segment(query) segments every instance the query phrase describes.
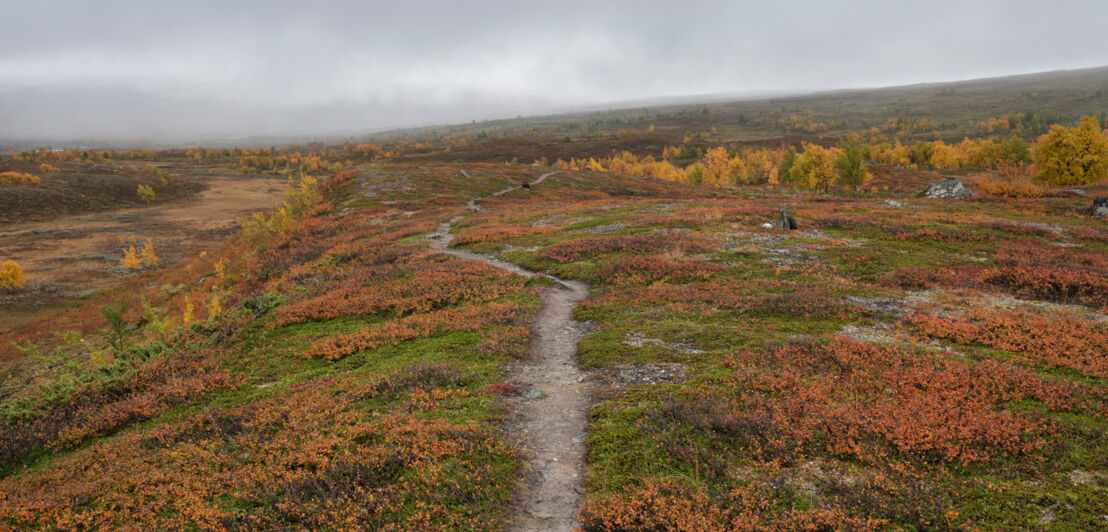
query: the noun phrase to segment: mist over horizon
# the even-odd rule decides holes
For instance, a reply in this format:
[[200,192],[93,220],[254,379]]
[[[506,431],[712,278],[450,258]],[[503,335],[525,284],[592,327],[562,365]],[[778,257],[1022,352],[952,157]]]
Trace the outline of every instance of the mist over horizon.
[[255,137],[298,138],[362,135],[394,128],[452,124],[652,102],[692,95],[764,95],[939,82],[1106,65],[1108,53],[1097,37],[1108,7],[1061,1],[1046,12],[1034,2],[932,2],[925,6],[864,2],[850,5],[762,6],[694,2],[678,9],[664,2],[567,3],[556,11],[495,1],[467,4],[428,2],[403,6],[336,1],[308,7],[291,3],[203,1],[184,6],[118,1],[95,4],[61,1],[8,5],[9,19],[21,21],[0,37],[0,141],[128,140],[167,143]]

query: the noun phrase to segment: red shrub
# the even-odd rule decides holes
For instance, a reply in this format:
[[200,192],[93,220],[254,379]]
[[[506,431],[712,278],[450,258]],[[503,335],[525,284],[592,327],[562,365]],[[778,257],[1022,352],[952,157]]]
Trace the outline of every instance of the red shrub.
[[554,233],[558,231],[556,227],[548,226],[533,227],[514,225],[495,225],[468,229],[458,232],[452,240],[452,245],[466,245],[487,242],[501,242],[520,237]]
[[1067,303],[1076,303],[1099,307],[1108,307],[1108,254],[1081,252],[1076,250],[1030,244],[1003,249],[996,256],[1001,266],[984,271],[979,280],[984,283],[1005,288],[1021,296]]
[[969,463],[1005,456],[1031,455],[1045,445],[1055,429],[1048,420],[1002,408],[1008,402],[1024,398],[1040,399],[1053,409],[1077,409],[1103,415],[1102,408],[1083,400],[1083,388],[1063,381],[1048,381],[1010,365],[991,361],[975,364],[839,338],[827,344],[795,344],[765,352],[747,352],[729,363],[734,372],[719,384],[736,395],[718,399],[704,392],[692,392],[681,400],[693,405],[686,412],[705,411],[705,415],[685,413],[678,417],[688,424],[735,435],[755,457],[763,459],[793,455],[795,446],[814,446],[817,450],[868,462],[887,460],[893,451],[921,459]]
[[664,256],[653,255],[649,256],[632,256],[617,260],[611,264],[601,273],[601,277],[607,281],[619,284],[639,284],[662,280],[681,281],[706,280],[715,274],[726,270],[718,265],[695,260],[673,260]]
[[417,314],[394,320],[350,334],[326,339],[314,345],[306,352],[304,356],[337,360],[354,353],[387,345],[395,345],[402,341],[426,337],[441,331],[478,330],[487,326],[508,323],[518,320],[523,308],[516,305],[494,303],[480,306],[473,305],[445,309],[423,314]]
[[577,261],[583,257],[615,252],[652,253],[673,250],[685,253],[706,253],[718,249],[718,244],[715,240],[704,237],[688,235],[681,233],[648,233],[642,234],[572,239],[554,244],[541,253],[540,257],[556,260],[563,263]]
[[1094,377],[1108,377],[1108,326],[1087,321],[1077,316],[1062,314],[1049,315],[1024,311],[1012,311],[1000,309],[976,309],[959,318],[945,318],[924,314],[915,314],[908,321],[927,334],[964,343],[976,343],[999,348],[1031,360],[1045,362],[1050,365],[1072,368]]
[[677,481],[650,479],[640,485],[628,487],[621,493],[612,495],[588,504],[582,510],[582,529],[586,531],[664,530],[678,532],[704,532],[742,530],[823,530],[827,529],[876,530],[887,522],[883,520],[851,516],[839,510],[786,511],[778,513],[769,511],[779,503],[768,485],[756,482],[713,496],[703,488],[693,488]]
[[362,285],[349,278],[340,288],[316,297],[283,307],[278,310],[276,325],[280,326],[307,321],[333,318],[338,316],[390,312],[401,315],[417,312],[425,312],[458,302],[481,303],[493,300],[505,294],[523,288],[524,279],[483,263],[450,258],[442,262],[413,266],[411,276],[372,285]]
[[950,267],[942,266],[926,267],[912,266],[898,268],[884,275],[882,281],[885,285],[908,289],[928,289],[936,286],[949,287],[967,287],[975,285],[983,270],[979,267],[967,266]]

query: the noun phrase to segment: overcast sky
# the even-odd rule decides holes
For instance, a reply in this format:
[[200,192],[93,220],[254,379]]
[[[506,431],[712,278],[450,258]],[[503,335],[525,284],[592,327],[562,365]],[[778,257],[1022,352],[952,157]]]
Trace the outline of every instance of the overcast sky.
[[502,117],[654,97],[717,93],[761,93],[891,85],[1108,65],[1108,1],[949,1],[751,2],[562,0],[551,2],[495,1],[282,2],[274,0],[102,1],[0,0],[0,138],[165,137],[350,133],[387,127]]

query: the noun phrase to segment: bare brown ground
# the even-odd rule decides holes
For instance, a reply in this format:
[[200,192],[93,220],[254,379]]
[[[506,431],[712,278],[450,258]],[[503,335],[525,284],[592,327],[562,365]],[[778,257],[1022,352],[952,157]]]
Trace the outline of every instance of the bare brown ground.
[[[542,293],[542,305],[535,318],[530,356],[512,365],[507,380],[526,390],[523,397],[512,404],[513,414],[510,429],[527,462],[523,481],[515,496],[508,530],[523,531],[568,531],[577,528],[586,455],[585,436],[592,391],[585,371],[580,368],[576,356],[577,345],[586,333],[585,325],[573,319],[573,308],[588,296],[588,287],[583,282],[551,279],[556,283]],[[530,277],[542,275],[498,259],[464,250],[448,248],[452,237],[450,227],[456,218],[439,226],[431,247],[436,250],[470,260],[479,260],[522,276]],[[532,184],[537,185],[556,171],[539,176]],[[475,198],[468,203],[470,210],[478,210]],[[515,189],[514,187],[492,194],[497,196]]]
[[128,243],[121,243],[121,239],[137,238],[139,248],[146,238],[152,238],[161,265],[167,265],[216,247],[237,227],[245,215],[272,207],[281,200],[285,191],[285,181],[278,179],[219,176],[206,179],[207,188],[192,198],[144,208],[128,208],[112,211],[62,217],[50,221],[12,224],[0,228],[0,260],[14,260],[22,266],[28,282],[25,289],[15,294],[0,294],[0,331],[12,329],[35,318],[46,315],[76,300],[118,283],[132,273],[118,264]]

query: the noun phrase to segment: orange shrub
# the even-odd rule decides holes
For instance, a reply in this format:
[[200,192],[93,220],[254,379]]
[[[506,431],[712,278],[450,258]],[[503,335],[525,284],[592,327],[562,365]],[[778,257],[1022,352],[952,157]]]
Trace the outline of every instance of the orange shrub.
[[40,183],[40,178],[31,174],[12,171],[7,171],[3,172],[0,172],[0,186],[36,185]]
[[0,289],[15,290],[22,288],[26,281],[22,268],[16,261],[9,260],[0,263]]
[[677,233],[646,233],[642,234],[572,239],[554,244],[542,252],[539,256],[562,262],[572,262],[587,256],[617,252],[659,252],[673,250],[689,253],[704,253],[718,249],[718,244],[714,239]]
[[589,531],[661,530],[677,532],[720,532],[736,530],[823,530],[840,529],[864,531],[881,529],[887,520],[851,516],[840,510],[794,510],[777,513],[768,510],[779,504],[771,486],[763,482],[755,482],[734,488],[714,496],[702,487],[693,488],[675,480],[648,479],[642,485],[626,487],[623,491],[587,504],[582,510],[582,530]]
[[[40,416],[21,419],[10,425],[0,426],[0,467],[10,468],[36,449],[70,449],[97,435],[111,434],[127,426],[151,418],[171,406],[192,400],[218,389],[237,386],[238,382],[227,373],[211,369],[203,358],[211,353],[190,353],[176,359],[154,358],[139,364],[116,386],[105,389],[95,386],[77,390],[66,404],[56,407]],[[123,367],[116,367],[114,371],[128,371]]]
[[[1086,388],[1064,381],[1048,380],[1016,367],[990,360],[976,364],[902,349],[837,338],[826,344],[796,343],[778,348],[739,354],[728,362],[731,372],[710,385],[696,388],[675,397],[650,418],[660,446],[676,458],[701,468],[738,459],[783,460],[811,453],[827,453],[875,466],[906,460],[917,463],[970,463],[1037,454],[1056,433],[1050,418],[1004,408],[1012,401],[1028,398],[1040,399],[1052,409],[1072,409],[1104,416],[1103,406],[1086,398]],[[708,437],[686,454],[687,431],[691,428]]]
[[1045,187],[1034,183],[1028,180],[1008,180],[992,178],[985,178],[977,181],[976,184],[981,191],[994,196],[1000,196],[1012,198],[1038,198],[1050,195],[1050,190]]
[[916,314],[908,320],[926,334],[965,343],[976,343],[1003,349],[1021,357],[1055,366],[1069,367],[1095,377],[1108,378],[1108,326],[1065,313],[1048,315],[1034,312],[997,309],[975,309],[958,318],[946,318],[925,314]]
[[387,281],[381,284],[363,285],[354,283],[316,297],[283,307],[279,310],[276,324],[280,326],[307,321],[357,314],[374,314],[387,311],[401,315],[416,312],[425,312],[458,302],[479,303],[491,301],[507,293],[522,288],[525,279],[480,262],[451,259],[445,262],[414,268],[410,277]]
[[469,331],[478,330],[488,326],[509,323],[516,320],[524,309],[517,305],[493,303],[488,305],[455,307],[423,314],[417,314],[397,319],[347,335],[329,338],[313,345],[304,355],[311,358],[325,358],[333,361],[361,351],[388,345],[396,345],[402,341],[426,337],[441,331]]
[[[419,365],[367,382],[363,379],[319,379],[298,383],[283,396],[226,408],[208,409],[162,425],[94,442],[89,447],[56,457],[48,467],[0,480],[0,514],[13,529],[223,529],[471,530],[501,527],[503,507],[511,493],[502,465],[510,461],[510,450],[481,424],[461,424],[425,415],[444,398],[460,395],[458,372],[445,366]],[[367,416],[366,398],[399,403],[379,416]]]
[[[785,315],[797,317],[843,317],[847,309],[840,298],[830,296],[824,288],[768,279],[763,280],[755,284],[727,278],[712,278],[706,281],[684,284],[667,284],[653,283],[641,287],[621,286],[619,290],[582,302],[582,308],[615,303],[621,305],[633,305],[637,307],[695,305],[706,309],[731,311],[753,315]],[[755,287],[756,294],[745,293]]]
[[651,255],[653,256],[632,256],[617,260],[604,269],[600,276],[608,281],[619,284],[636,284],[663,280],[678,281],[705,280],[725,269],[717,265],[695,260],[673,260],[663,256]]
[[468,229],[458,232],[452,241],[452,245],[466,245],[485,242],[500,242],[519,237],[555,233],[559,229],[549,226],[530,227],[514,225],[494,225]]
[[1029,243],[1000,250],[996,257],[1001,265],[984,271],[980,278],[982,283],[1006,288],[1019,295],[1039,299],[1069,303],[1076,303],[1098,307],[1108,307],[1108,256],[1101,253],[1082,252],[1070,249],[1050,248],[1036,244]]

